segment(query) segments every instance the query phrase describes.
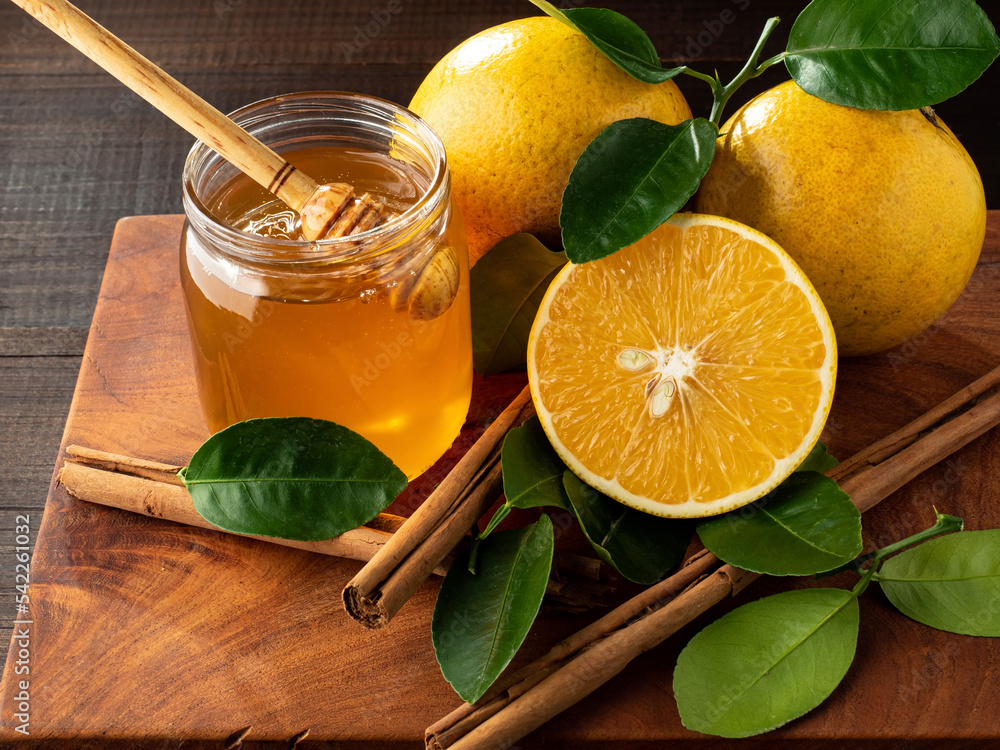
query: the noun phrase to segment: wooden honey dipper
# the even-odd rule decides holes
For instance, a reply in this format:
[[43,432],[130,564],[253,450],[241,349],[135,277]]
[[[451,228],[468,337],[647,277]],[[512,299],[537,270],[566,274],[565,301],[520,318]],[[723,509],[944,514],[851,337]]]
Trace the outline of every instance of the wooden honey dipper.
[[248,176],[284,202],[300,216],[303,237],[309,241],[347,236],[365,231],[378,225],[386,215],[386,206],[367,193],[356,199],[353,186],[343,183],[319,184],[292,165],[207,102],[192,92],[65,0],[12,0],[16,4],[77,49]]

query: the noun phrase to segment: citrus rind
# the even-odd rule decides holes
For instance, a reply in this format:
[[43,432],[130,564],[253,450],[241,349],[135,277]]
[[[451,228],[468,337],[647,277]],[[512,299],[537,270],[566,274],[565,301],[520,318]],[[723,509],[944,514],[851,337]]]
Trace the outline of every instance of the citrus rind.
[[[803,420],[807,425],[794,449],[779,457],[775,456],[772,470],[751,485],[710,500],[680,499],[673,497],[668,500],[633,491],[623,486],[612,471],[597,472],[582,462],[563,440],[543,396],[540,392],[537,350],[542,333],[552,319],[553,305],[560,290],[583,266],[569,264],[556,275],[541,303],[529,337],[528,352],[528,375],[532,398],[542,426],[553,447],[569,468],[586,483],[627,506],[658,516],[681,518],[702,517],[723,513],[754,502],[775,488],[799,466],[819,439],[829,412],[833,396],[837,365],[837,348],[832,324],[817,292],[799,267],[775,242],[756,230],[726,218],[695,214],[678,214],[666,224],[684,231],[697,227],[714,227],[731,231],[740,238],[752,242],[777,261],[788,282],[802,291],[801,297],[807,301],[822,340],[822,362],[810,370],[818,381],[818,394],[812,407],[812,418]],[[668,357],[623,345],[617,365],[626,370],[653,372],[647,359],[659,357],[659,371],[668,377],[657,381],[660,386],[646,389],[646,401],[641,407],[655,417],[660,415],[674,393],[668,382],[683,384],[686,377],[694,378],[682,353]],[[635,245],[657,241],[658,233],[666,230],[662,227]],[[630,455],[626,458],[634,464],[644,457]],[[559,315],[567,315],[565,303]]]

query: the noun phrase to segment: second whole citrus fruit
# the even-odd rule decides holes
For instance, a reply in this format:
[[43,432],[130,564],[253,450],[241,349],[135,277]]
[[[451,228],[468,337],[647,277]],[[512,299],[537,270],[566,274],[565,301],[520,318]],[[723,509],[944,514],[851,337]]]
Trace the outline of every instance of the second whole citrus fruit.
[[643,117],[674,125],[691,117],[691,111],[673,80],[655,86],[637,81],[616,66],[583,35],[550,17],[533,17],[501,24],[469,38],[442,58],[423,81],[409,107],[428,122],[445,144],[453,179],[452,190],[466,222],[472,263],[501,239],[519,232],[531,232],[550,244],[559,243],[558,220],[561,198],[574,164],[589,143],[607,126],[620,119]]
[[984,240],[986,211],[982,182],[971,158],[951,131],[930,111],[868,111],[828,103],[807,93],[791,80],[762,94],[743,107],[723,126],[713,163],[699,190],[696,210],[728,217],[749,225],[771,237],[796,260],[818,290],[834,324],[842,355],[870,354],[898,345],[929,326],[956,300],[973,272]]

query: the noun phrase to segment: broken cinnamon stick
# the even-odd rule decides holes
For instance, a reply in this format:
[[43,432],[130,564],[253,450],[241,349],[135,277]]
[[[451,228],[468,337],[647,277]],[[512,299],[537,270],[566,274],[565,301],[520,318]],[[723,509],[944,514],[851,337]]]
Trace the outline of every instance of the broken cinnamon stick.
[[366,627],[374,629],[384,627],[502,493],[500,454],[503,440],[507,433],[533,414],[529,388],[525,388],[490,426],[435,490],[414,512],[406,522],[345,588],[343,594],[344,606],[351,617]]
[[[718,561],[707,551],[695,560],[701,567],[686,573],[688,566],[613,611],[555,647],[550,653],[504,680],[475,704],[465,704],[427,729],[426,746],[432,750],[468,750],[485,747],[508,747],[614,677],[635,657],[655,646],[719,602],[739,592],[761,575],[726,564],[692,583],[684,583],[688,574],[710,570]],[[925,470],[1000,423],[1000,368],[996,369],[901,429],[865,449],[828,472],[850,496],[863,513]],[[636,611],[649,612],[633,620]]]

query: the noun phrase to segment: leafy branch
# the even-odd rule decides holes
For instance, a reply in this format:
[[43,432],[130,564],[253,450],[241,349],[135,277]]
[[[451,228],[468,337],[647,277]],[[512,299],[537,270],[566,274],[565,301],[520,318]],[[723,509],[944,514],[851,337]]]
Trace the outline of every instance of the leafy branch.
[[779,17],[771,17],[766,23],[764,29],[745,66],[729,84],[723,85],[717,75],[714,77],[699,73],[687,68],[684,73],[709,83],[713,92],[713,104],[709,120],[716,125],[720,125],[722,113],[731,96],[746,82],[760,75],[768,68],[784,59],[786,53],[781,53],[761,63],[757,63],[767,40],[780,21]]
[[[770,18],[743,68],[729,84],[684,65],[664,69],[648,36],[632,21],[610,10],[585,8],[561,10],[542,0],[531,0],[537,7],[587,37],[611,61],[637,80],[652,84],[663,83],[681,74],[706,82],[713,91],[713,107],[704,125],[718,129],[728,100],[745,83],[782,61],[795,81],[807,92],[832,103],[867,109],[897,110],[922,108],[954,96],[980,77],[1000,52],[1000,41],[984,11],[972,0],[899,0],[895,2],[844,3],[840,0],[813,0],[793,23],[786,50],[758,63],[766,43],[780,19]],[[668,219],[694,195],[711,162],[714,133],[704,128],[698,137],[677,138],[668,154],[661,141],[669,138],[666,128],[691,129],[687,123],[664,127],[662,137],[649,140],[650,125],[631,125],[636,119],[616,122],[585,149],[571,174],[560,216],[565,252],[576,264],[602,258],[637,241]],[[625,156],[644,165],[619,174]],[[613,133],[615,150],[606,148]],[[607,182],[608,175],[617,176],[612,185]],[[659,166],[654,176],[649,164]],[[609,205],[609,211],[594,210]]]
[[934,526],[872,553],[857,557],[848,567],[861,577],[852,590],[810,588],[781,593],[744,605],[714,622],[694,637],[680,654],[674,674],[674,692],[683,723],[691,730],[726,737],[746,737],[772,730],[804,714],[821,704],[841,682],[853,661],[859,629],[858,599],[874,580],[903,614],[940,629],[975,635],[1000,635],[1000,615],[982,603],[1000,597],[1000,531],[962,532],[962,520],[938,513]]

